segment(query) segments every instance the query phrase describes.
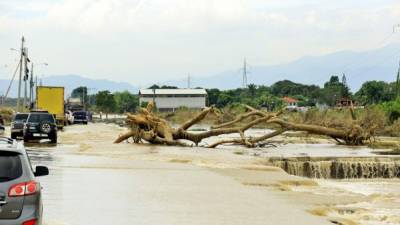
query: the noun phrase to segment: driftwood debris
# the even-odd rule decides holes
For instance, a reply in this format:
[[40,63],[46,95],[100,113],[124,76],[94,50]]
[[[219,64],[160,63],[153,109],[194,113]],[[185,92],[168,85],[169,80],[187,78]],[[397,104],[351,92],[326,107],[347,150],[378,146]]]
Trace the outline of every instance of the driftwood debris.
[[[208,114],[213,114],[218,117],[222,115],[219,110],[213,106],[206,108],[195,117],[188,120],[179,127],[174,128],[165,120],[153,114],[154,104],[150,102],[146,108],[141,108],[137,114],[128,114],[126,121],[130,127],[130,131],[119,136],[114,143],[120,143],[132,137],[135,143],[143,143],[143,141],[153,144],[158,144],[184,146],[198,145],[203,139],[217,136],[225,134],[239,134],[240,138],[221,140],[211,144],[207,144],[206,147],[213,148],[223,144],[235,144],[244,145],[248,147],[254,147],[262,145],[269,139],[282,134],[288,131],[299,131],[306,132],[310,134],[321,135],[330,137],[340,144],[351,145],[362,145],[372,137],[371,132],[365,130],[359,125],[352,110],[351,113],[353,120],[353,124],[350,124],[348,129],[339,129],[317,125],[293,123],[285,120],[281,116],[284,112],[271,113],[256,109],[246,105],[247,112],[237,116],[237,118],[228,122],[212,126],[210,130],[202,132],[189,132],[188,129],[194,125],[200,123]],[[265,135],[257,137],[246,137],[245,131],[257,125],[270,125],[276,129]]]

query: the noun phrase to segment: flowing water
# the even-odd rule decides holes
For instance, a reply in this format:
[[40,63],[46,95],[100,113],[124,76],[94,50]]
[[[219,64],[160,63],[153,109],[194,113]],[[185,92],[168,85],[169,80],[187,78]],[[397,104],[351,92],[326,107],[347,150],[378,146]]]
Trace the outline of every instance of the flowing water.
[[[124,129],[111,125],[94,124],[87,126],[72,126],[60,133],[60,142],[57,146],[44,143],[27,145],[33,164],[48,165],[52,175],[39,179],[44,188],[44,225],[133,224],[253,224],[327,224],[331,221],[338,223],[335,218],[341,218],[359,225],[389,225],[400,224],[400,194],[399,159],[394,156],[376,156],[371,149],[361,147],[357,148],[340,147],[329,143],[315,144],[294,144],[282,145],[275,148],[263,148],[249,149],[233,146],[224,146],[219,149],[208,150],[201,148],[185,148],[123,144],[115,145],[110,142]],[[268,188],[276,186],[267,182],[276,182],[290,184],[290,188],[278,190]],[[264,166],[273,164],[283,169],[294,176],[287,175],[279,169]],[[310,177],[316,185],[300,185],[302,180],[308,181]],[[262,134],[269,131],[261,130],[251,130],[249,134]],[[245,182],[241,182],[237,176],[244,172]],[[216,139],[209,139],[204,142],[211,143]]]
[[400,178],[400,158],[394,157],[389,157],[381,158],[377,157],[373,158],[365,158],[356,157],[350,158],[346,157],[328,158],[320,158],[298,157],[300,158],[271,159],[272,164],[285,170],[287,173],[298,176],[302,176],[312,178],[328,178],[339,179],[362,178]]

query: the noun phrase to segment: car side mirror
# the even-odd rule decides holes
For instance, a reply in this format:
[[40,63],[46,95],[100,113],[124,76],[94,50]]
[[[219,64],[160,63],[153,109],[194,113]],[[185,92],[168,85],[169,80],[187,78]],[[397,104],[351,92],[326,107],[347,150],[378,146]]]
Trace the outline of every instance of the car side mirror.
[[47,167],[43,166],[36,166],[36,170],[35,170],[34,174],[36,177],[49,175],[49,169]]

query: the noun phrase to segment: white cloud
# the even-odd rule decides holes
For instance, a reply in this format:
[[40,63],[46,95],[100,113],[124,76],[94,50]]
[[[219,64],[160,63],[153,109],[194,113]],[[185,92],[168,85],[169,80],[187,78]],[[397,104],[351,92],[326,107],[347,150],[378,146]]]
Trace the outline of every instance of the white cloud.
[[[50,62],[47,73],[56,74],[78,73],[94,77],[106,78],[111,74],[117,79],[124,79],[134,83],[144,75],[148,80],[163,79],[171,79],[177,76],[184,76],[189,72],[195,75],[208,75],[237,67],[245,56],[254,64],[270,64],[288,61],[304,55],[324,53],[342,49],[366,49],[375,47],[370,44],[375,43],[387,35],[400,16],[400,3],[393,0],[364,0],[362,6],[359,1],[297,0],[125,0],[1,0],[0,5],[0,49],[6,49],[16,46],[21,34],[26,34],[33,57]],[[9,51],[0,51],[0,59],[11,61],[13,57]]]

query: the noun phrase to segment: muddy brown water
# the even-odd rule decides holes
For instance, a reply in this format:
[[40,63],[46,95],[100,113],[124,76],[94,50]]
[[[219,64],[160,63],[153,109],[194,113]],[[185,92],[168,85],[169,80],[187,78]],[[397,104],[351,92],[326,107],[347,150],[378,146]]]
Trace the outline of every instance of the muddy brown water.
[[[50,169],[50,176],[39,178],[43,187],[44,211],[44,225],[135,224],[186,224],[219,224],[283,224],[332,224],[332,222],[347,224],[400,224],[398,211],[400,184],[399,179],[371,180],[351,180],[310,179],[289,175],[279,168],[270,166],[264,158],[273,157],[307,156],[316,157],[356,155],[371,156],[371,150],[364,148],[342,148],[326,143],[315,145],[300,144],[280,146],[276,148],[247,149],[228,146],[212,150],[200,148],[184,148],[130,144],[126,143],[115,145],[111,141],[124,129],[117,126],[101,124],[91,124],[87,126],[76,125],[68,127],[60,133],[58,146],[45,143],[35,143],[27,145],[33,164],[47,165]],[[249,131],[257,134],[267,132],[262,130]]]

